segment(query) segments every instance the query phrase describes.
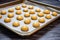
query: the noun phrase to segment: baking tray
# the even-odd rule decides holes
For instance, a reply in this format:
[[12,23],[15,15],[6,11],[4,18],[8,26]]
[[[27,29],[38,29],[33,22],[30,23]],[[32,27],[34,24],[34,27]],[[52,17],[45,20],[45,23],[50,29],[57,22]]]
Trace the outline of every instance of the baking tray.
[[[59,11],[53,10],[53,8],[51,10],[50,7],[49,8],[43,5],[39,5],[32,2],[21,0],[23,1],[15,1],[8,3],[2,4],[0,7],[1,9],[0,10],[3,8],[9,7],[8,8],[14,5],[17,5],[21,3],[24,3],[28,5],[32,5],[36,6],[41,7],[44,9],[49,9],[52,11],[56,11],[56,12],[60,13]],[[0,24],[4,25],[5,27],[18,34],[22,36],[25,36],[30,35],[43,28],[43,27],[47,27],[45,26],[47,25],[53,21],[59,17],[60,17],[60,16],[55,17],[57,18],[52,19],[52,21],[48,22],[48,24],[46,24],[40,28],[34,30],[34,31],[26,33],[22,33],[18,31],[12,29],[1,23]],[[60,15],[60,14],[59,14],[59,15]]]

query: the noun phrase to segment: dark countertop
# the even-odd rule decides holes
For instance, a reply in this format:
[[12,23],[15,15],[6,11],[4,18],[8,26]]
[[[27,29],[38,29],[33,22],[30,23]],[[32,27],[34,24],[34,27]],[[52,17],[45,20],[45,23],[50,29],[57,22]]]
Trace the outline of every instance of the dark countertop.
[[49,4],[60,7],[60,1],[58,0],[36,0],[34,1],[42,2],[48,4]]
[[40,30],[34,34],[30,36],[26,37],[24,37],[20,36],[9,30],[1,25],[0,26],[0,40],[60,40],[60,18],[59,18],[53,22],[52,23],[48,25],[44,28]]

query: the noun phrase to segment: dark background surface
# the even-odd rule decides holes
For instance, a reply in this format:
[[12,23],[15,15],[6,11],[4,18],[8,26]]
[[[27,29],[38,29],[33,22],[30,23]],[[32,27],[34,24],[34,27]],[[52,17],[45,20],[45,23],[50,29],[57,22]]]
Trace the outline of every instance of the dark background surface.
[[60,0],[36,0],[34,1],[42,2],[48,4],[49,4],[60,7]]
[[8,2],[15,1],[13,0],[0,0],[0,4],[2,4]]
[[[60,18],[59,18],[53,22],[52,23],[48,25],[44,28],[40,30],[34,34],[30,36],[26,37],[23,37],[18,35],[4,27],[5,26],[0,25],[0,40],[60,40]],[[4,1],[0,1],[0,3],[7,2],[5,0]],[[56,5],[58,5],[57,3]],[[8,1],[9,0],[7,0],[7,1]],[[46,2],[47,4],[47,1]],[[49,0],[49,2],[50,2],[50,1]],[[54,1],[54,3],[55,3],[55,2]],[[60,5],[59,4],[59,6],[60,6]]]

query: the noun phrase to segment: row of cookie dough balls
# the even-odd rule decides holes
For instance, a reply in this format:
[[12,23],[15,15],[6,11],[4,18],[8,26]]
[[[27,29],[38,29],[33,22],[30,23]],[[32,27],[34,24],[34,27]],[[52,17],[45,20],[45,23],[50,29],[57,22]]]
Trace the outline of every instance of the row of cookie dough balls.
[[[40,27],[40,23],[39,22],[35,22],[32,24],[34,28],[36,28]],[[12,26],[15,27],[16,27],[20,26],[20,22],[18,20],[17,22],[13,22]],[[25,25],[26,26],[22,26],[21,29],[23,31],[28,31],[29,29],[29,27]],[[9,21],[10,23],[11,19],[10,18],[6,18],[6,20],[4,20],[5,22]],[[29,24],[30,22],[30,20],[28,18],[25,22]]]
[[[45,15],[46,14],[50,14],[50,10],[44,10]],[[22,10],[17,10],[17,12],[16,12],[18,15],[22,13]],[[5,15],[6,13],[5,9],[4,11],[3,9],[1,12],[2,15]],[[34,10],[30,10],[29,14],[30,13],[31,14],[35,14],[35,11]],[[7,11],[12,12],[14,12],[14,10],[15,9],[11,8]],[[38,8],[37,7],[36,12],[40,12],[42,11]],[[28,9],[23,9],[24,12],[28,12]]]
[[[8,11],[10,12],[14,12],[14,10],[13,8],[9,8]],[[20,7],[20,6],[16,6],[16,8],[14,9],[18,10],[22,9]],[[50,10],[45,10],[44,13],[49,14],[50,12]],[[39,7],[38,9],[37,7],[36,12],[40,12],[41,11]],[[3,15],[6,14],[6,11],[2,10],[2,13]],[[34,6],[30,6],[27,8],[32,9],[34,8]],[[23,11],[26,12],[28,12],[28,9],[24,9]],[[35,13],[33,9],[31,12],[31,14],[34,14]],[[24,7],[25,8],[27,6],[24,4],[21,6]],[[20,11],[18,11],[18,12],[19,12]]]
[[[22,10],[17,10],[16,14],[18,14],[18,15],[22,13]],[[1,12],[2,15],[5,15],[6,13],[5,9],[4,11],[3,9]],[[35,14],[35,11],[34,10],[30,10],[29,14],[30,13],[31,14]],[[10,12],[14,12],[14,9],[11,8],[7,11]],[[28,9],[23,9],[23,12],[28,12]],[[36,13],[38,10],[41,11],[39,9],[36,9]]]
[[[21,27],[21,30],[25,32],[29,31],[29,26],[25,25]],[[35,28],[39,28],[40,27],[40,23],[39,22],[35,22],[34,24],[33,22],[33,27]],[[14,21],[13,26],[17,27],[15,26],[20,26],[19,22],[15,22]]]
[[[34,14],[35,12],[32,11],[30,13],[26,13],[24,14],[25,17],[30,17],[30,14]],[[0,12],[0,18],[2,18],[2,15],[5,15],[6,14],[6,11],[2,11],[2,12]],[[39,17],[43,17],[44,16],[44,13],[41,12],[37,14]],[[10,13],[8,15],[9,18],[11,18],[14,17],[14,14],[13,13]],[[53,16],[57,16],[58,14],[57,12],[54,12],[52,13]],[[17,11],[16,14],[18,14],[18,15],[22,13],[21,10]],[[1,15],[1,14],[3,14]],[[34,17],[35,17],[35,16]],[[47,18],[47,17],[46,17]]]
[[[17,15],[22,14],[22,11],[23,10],[17,10],[16,13]],[[44,10],[43,13],[46,14],[50,14],[50,10]],[[3,9],[0,13],[0,14],[5,15],[6,13],[5,9],[4,11]],[[35,11],[34,10],[30,10],[29,13],[30,14],[35,14]],[[53,15],[56,15],[58,13],[54,12],[53,11]],[[25,9],[23,11],[25,11],[25,12],[29,10]],[[14,9],[9,9],[11,11]],[[41,9],[36,9],[38,11]],[[39,11],[39,13],[40,13],[40,12]]]
[[[30,17],[32,18],[30,19],[25,19],[24,22],[26,24],[30,24],[31,23],[31,19],[33,20],[37,20],[37,17],[35,16]],[[38,22],[43,23],[46,21],[45,18],[40,18],[39,17]],[[7,23],[11,22],[11,18],[6,18],[5,17],[4,22]],[[21,21],[22,19],[23,21],[23,17],[19,15],[18,17],[17,15],[17,20]],[[51,16],[49,15],[47,15],[46,18],[51,19]]]
[[[18,15],[16,18],[16,19],[20,21],[24,19],[23,16]],[[32,16],[31,17],[32,20],[37,20],[37,16],[34,15]],[[52,18],[51,15],[49,15],[49,14],[45,16],[45,18],[50,19]],[[14,14],[10,13],[11,14],[8,14],[9,19],[10,18],[14,17]],[[31,15],[27,14],[29,15],[26,14],[24,16],[26,17]],[[40,12],[40,14],[41,14],[41,13]],[[2,17],[2,16],[1,15],[1,17]],[[8,21],[7,20],[7,22],[8,22]]]

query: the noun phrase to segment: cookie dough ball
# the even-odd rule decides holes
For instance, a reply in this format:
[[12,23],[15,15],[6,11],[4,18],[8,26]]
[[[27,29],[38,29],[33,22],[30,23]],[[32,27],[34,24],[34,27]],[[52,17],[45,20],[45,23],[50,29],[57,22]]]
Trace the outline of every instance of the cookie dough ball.
[[25,8],[28,6],[26,4],[22,4],[22,7]]
[[1,12],[2,15],[5,15],[6,13],[5,9],[4,11],[3,9]]
[[24,16],[26,17],[30,17],[30,14],[29,13],[25,13]]
[[19,21],[23,20],[23,17],[19,15],[18,17],[17,15],[17,20],[19,20]]
[[22,11],[27,12],[28,12],[28,9],[25,9]]
[[0,15],[0,20],[2,17],[2,15]]
[[13,22],[13,26],[16,27],[20,26],[20,23],[18,22]]
[[13,13],[9,13],[8,16],[9,18],[13,18],[14,16],[14,14]]
[[15,6],[17,7],[14,9],[19,10],[21,9],[20,6]]
[[53,12],[52,14],[53,16],[57,16],[59,14],[57,12]]
[[24,22],[26,24],[30,24],[31,22],[31,20],[29,19],[25,19]]
[[48,19],[51,19],[51,15],[46,15],[47,20]]
[[34,6],[30,6],[27,8],[32,9],[34,8]]
[[44,15],[45,14],[41,12],[37,14],[39,17],[43,17]]
[[38,22],[34,22],[33,25],[34,28],[36,28],[40,27],[40,23]]
[[17,11],[16,12],[17,16],[18,15],[22,14],[22,12],[23,11],[19,10]]
[[50,14],[50,10],[45,10],[44,13],[46,14]]
[[34,10],[30,10],[29,14],[30,13],[31,14],[35,14],[35,11]]
[[7,23],[11,22],[11,19],[10,18],[6,18],[5,17],[4,22]]
[[45,21],[45,19],[44,18],[40,18],[38,21],[41,23],[44,23]]
[[31,17],[32,20],[37,20],[37,16],[34,15],[32,16]]
[[36,12],[40,12],[41,11],[39,7],[38,9],[37,7]]
[[26,32],[30,29],[26,26],[22,26],[21,29],[22,31]]
[[9,8],[8,12],[14,12],[14,9],[13,8]]

